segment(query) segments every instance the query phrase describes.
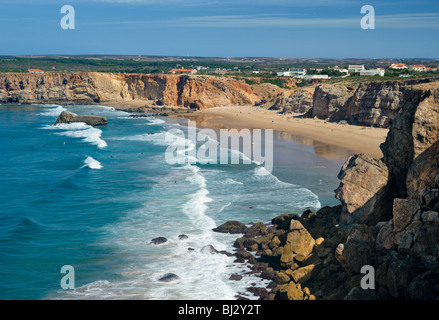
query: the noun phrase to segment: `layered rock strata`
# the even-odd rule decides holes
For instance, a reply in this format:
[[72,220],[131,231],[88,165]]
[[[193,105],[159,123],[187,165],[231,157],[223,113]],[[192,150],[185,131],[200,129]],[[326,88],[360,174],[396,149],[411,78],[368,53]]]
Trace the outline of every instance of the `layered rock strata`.
[[0,103],[51,103],[74,104],[91,104],[120,103],[136,101],[143,102],[147,105],[168,106],[201,109],[219,106],[242,105],[253,104],[259,97],[253,93],[251,86],[242,81],[229,78],[209,76],[165,75],[123,74],[86,72],[73,72],[69,73],[55,72],[47,72],[43,74],[5,73],[0,74]]
[[422,79],[417,80],[368,82],[357,85],[324,84],[309,88],[302,88],[280,94],[268,103],[273,109],[285,112],[306,113],[306,116],[337,122],[346,121],[353,124],[389,128],[401,108],[414,108],[426,98],[425,93],[439,87],[439,81],[435,79]]

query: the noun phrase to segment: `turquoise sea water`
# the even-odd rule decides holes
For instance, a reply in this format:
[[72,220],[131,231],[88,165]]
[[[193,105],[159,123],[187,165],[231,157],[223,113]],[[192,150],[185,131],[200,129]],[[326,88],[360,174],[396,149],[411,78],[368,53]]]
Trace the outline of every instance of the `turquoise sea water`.
[[[201,248],[211,244],[218,250],[231,250],[236,236],[212,232],[212,228],[228,220],[237,220],[247,223],[261,221],[265,222],[282,213],[301,213],[305,209],[337,204],[332,191],[338,184],[336,175],[348,151],[336,150],[336,160],[330,160],[320,155],[328,153],[328,146],[284,134],[275,134],[275,167],[271,175],[260,175],[261,167],[254,163],[250,165],[169,165],[163,157],[166,149],[165,134],[172,128],[183,128],[181,120],[173,118],[134,118],[113,108],[92,106],[26,105],[2,105],[0,111],[0,299],[233,299],[237,293],[256,298],[244,289],[252,283],[262,283],[260,279],[246,274],[241,281],[229,281],[230,274],[248,270],[246,265],[233,262],[234,258],[219,254],[211,255]],[[78,114],[106,115],[109,123],[106,127],[91,127],[81,123],[53,125],[60,112],[67,109]],[[66,264],[75,268],[75,290],[64,290],[60,288],[61,268]],[[176,273],[181,279],[171,282],[157,281],[165,273]],[[150,240],[157,237],[166,237],[169,241],[160,245],[151,245]],[[189,239],[179,240],[179,234],[186,234]],[[187,146],[196,142],[183,141]]]

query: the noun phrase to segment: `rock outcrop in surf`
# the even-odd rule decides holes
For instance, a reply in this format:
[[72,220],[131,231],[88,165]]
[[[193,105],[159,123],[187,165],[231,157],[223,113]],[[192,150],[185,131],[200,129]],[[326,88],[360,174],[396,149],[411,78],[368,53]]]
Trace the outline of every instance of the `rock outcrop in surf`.
[[56,121],[56,123],[75,123],[80,122],[85,123],[88,125],[94,126],[107,125],[108,122],[106,117],[93,115],[85,115],[79,116],[69,111],[63,111],[59,116]]

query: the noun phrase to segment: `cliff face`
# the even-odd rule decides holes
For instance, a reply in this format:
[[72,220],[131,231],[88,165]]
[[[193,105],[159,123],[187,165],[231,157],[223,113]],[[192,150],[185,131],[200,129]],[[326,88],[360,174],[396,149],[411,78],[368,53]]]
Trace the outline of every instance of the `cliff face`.
[[136,101],[143,102],[147,105],[156,103],[162,105],[200,109],[218,106],[235,105],[244,105],[253,104],[258,98],[249,85],[243,82],[226,78],[203,76],[166,75],[116,74],[79,72],[65,73],[54,73],[48,72],[44,74],[22,74],[16,73],[0,74],[0,103],[91,103],[122,102]]
[[408,104],[416,105],[421,101],[417,91],[413,89],[413,86],[426,80],[420,81],[391,81],[364,83],[360,84],[351,98],[346,103],[343,107],[343,111],[338,117],[334,117],[334,120],[343,119],[355,123],[380,127],[390,127],[390,125],[395,118],[398,111],[404,106]]
[[349,89],[345,86],[337,85],[321,85],[316,87],[314,92],[313,99],[312,116],[321,119],[340,117],[339,113],[341,112],[346,102],[353,94],[353,90]]
[[268,104],[270,110],[280,110],[285,113],[293,112],[296,113],[303,113],[307,112],[312,108],[313,100],[313,90],[307,89],[301,89],[293,92],[289,91],[285,91],[279,94],[271,101]]
[[[281,94],[273,100],[274,109],[281,110],[285,112],[307,112],[307,116],[337,122],[343,120],[347,121],[354,124],[386,128],[390,127],[398,112],[403,107],[409,108],[411,104],[413,109],[423,100],[422,93],[427,88],[439,86],[439,81],[432,79],[422,79],[420,80],[390,81],[362,83],[356,86],[342,85],[318,85],[315,87],[298,89],[293,92],[286,98],[286,93]],[[312,97],[308,97],[311,91]],[[308,99],[302,99],[307,96]]]
[[[432,179],[431,175],[434,175],[437,169],[437,163],[431,163],[432,158],[428,159],[426,163],[424,159],[434,154],[436,147],[433,147],[439,138],[439,112],[437,107],[439,104],[439,88],[423,90],[425,89],[414,88],[411,95],[411,99],[406,102],[404,107],[398,113],[384,144],[381,146],[384,156],[383,160],[389,168],[390,173],[389,182],[394,192],[395,196],[405,197],[408,195],[419,200],[425,184],[431,183]],[[431,174],[426,174],[424,170],[428,170]],[[433,167],[427,166],[427,162]]]
[[[371,195],[370,201],[381,201],[387,204],[386,208],[365,209],[374,220],[364,221],[357,214],[361,211],[352,211],[351,216],[356,225],[352,225],[350,233],[343,240],[336,255],[346,271],[353,270],[352,275],[358,275],[358,269],[353,267],[360,261],[375,267],[377,283],[383,297],[410,299],[436,299],[439,295],[438,286],[439,280],[439,88],[434,85],[429,86],[416,86],[412,88],[409,100],[403,101],[403,105],[397,113],[386,140],[382,145],[384,167],[388,169],[387,179],[382,179],[386,186],[378,185],[379,181],[369,181],[368,189],[378,188],[381,192]],[[344,189],[345,177],[350,173],[350,181],[364,181],[363,177],[355,172],[363,172],[367,166],[359,163],[355,171],[346,166],[342,168],[340,189]],[[340,197],[343,207],[348,205],[350,198]],[[355,155],[356,159],[365,157],[362,155]],[[356,254],[348,253],[355,250]],[[364,209],[365,205],[358,205]],[[360,193],[360,190],[352,194]]]

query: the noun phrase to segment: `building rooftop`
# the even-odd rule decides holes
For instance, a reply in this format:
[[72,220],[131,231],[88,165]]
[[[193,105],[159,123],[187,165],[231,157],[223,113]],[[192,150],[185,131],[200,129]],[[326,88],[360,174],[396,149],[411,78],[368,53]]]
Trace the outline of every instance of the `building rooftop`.
[[181,68],[183,69],[173,69],[169,71],[170,73],[179,72],[192,72],[196,70],[197,69],[185,69]]

